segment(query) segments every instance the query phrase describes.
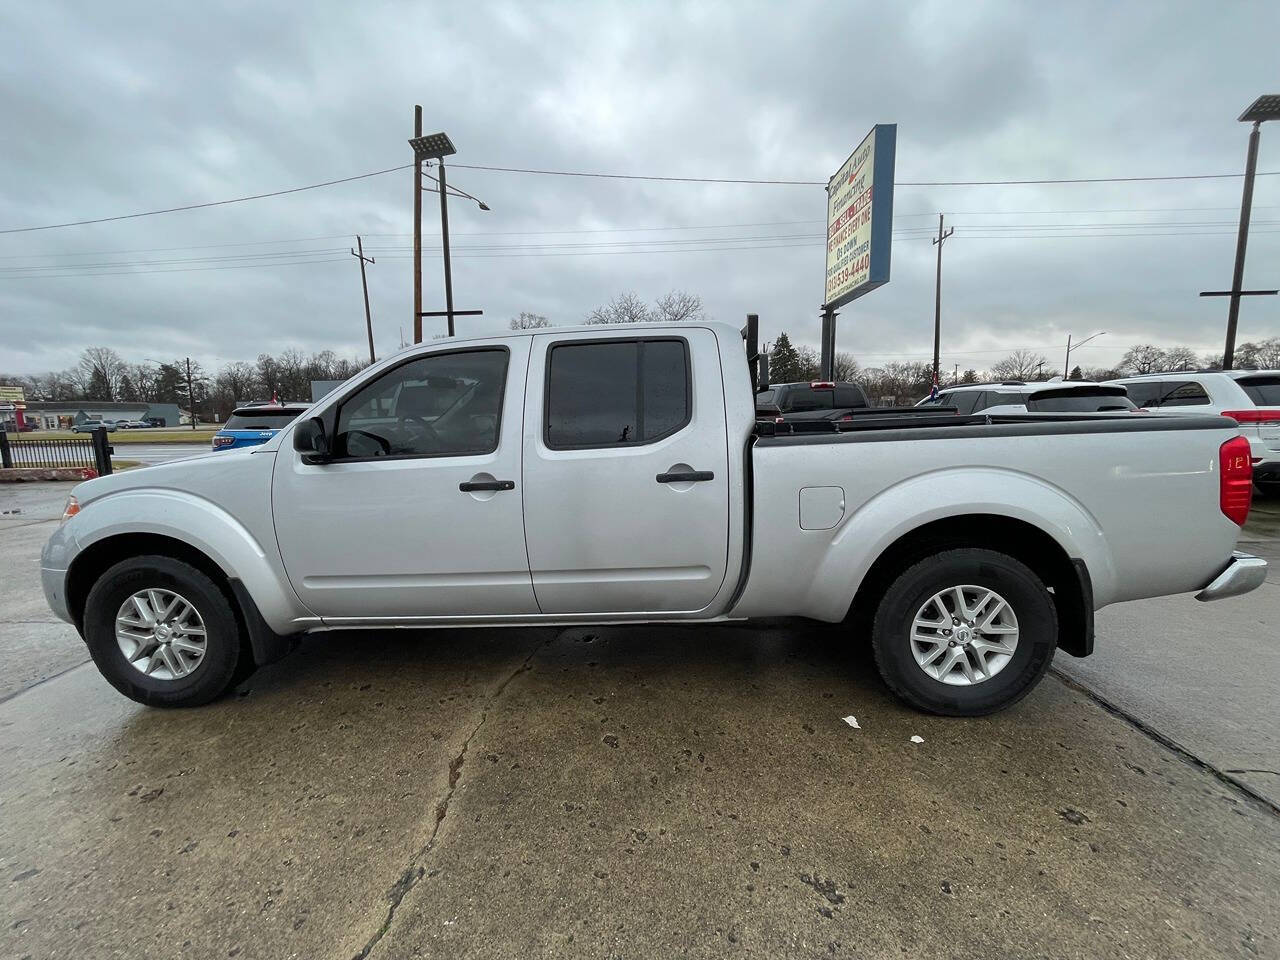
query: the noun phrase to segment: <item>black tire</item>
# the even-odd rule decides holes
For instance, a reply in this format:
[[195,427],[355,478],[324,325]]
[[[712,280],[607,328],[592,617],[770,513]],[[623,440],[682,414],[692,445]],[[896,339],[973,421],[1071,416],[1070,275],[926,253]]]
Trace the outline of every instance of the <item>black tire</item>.
[[[120,692],[139,703],[159,707],[187,707],[203,705],[223,694],[233,683],[242,654],[240,628],[229,596],[201,570],[179,560],[161,555],[145,555],[127,559],[109,568],[94,584],[85,602],[84,637],[92,657],[104,677]],[[195,608],[204,624],[206,651],[192,672],[177,679],[160,679],[147,675],[129,662],[116,639],[116,617],[122,605],[133,593],[152,588],[170,590],[182,596]]]
[[[900,698],[922,711],[951,716],[981,716],[1004,709],[1026,696],[1042,678],[1052,660],[1057,640],[1057,616],[1052,594],[1033,571],[1014,557],[987,549],[965,548],[947,550],[907,568],[888,588],[875,615],[872,640],[876,664],[887,686]],[[1006,600],[1016,617],[1019,631],[1018,642],[1010,659],[992,677],[966,686],[951,685],[931,676],[916,661],[912,651],[911,632],[916,613],[935,594],[952,586],[972,584],[992,589]]]

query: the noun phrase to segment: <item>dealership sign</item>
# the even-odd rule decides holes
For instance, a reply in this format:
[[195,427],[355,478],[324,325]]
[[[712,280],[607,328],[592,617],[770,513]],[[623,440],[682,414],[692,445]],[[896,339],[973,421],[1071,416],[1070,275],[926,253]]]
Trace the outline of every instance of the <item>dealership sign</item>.
[[6,385],[0,384],[0,403],[12,405],[20,405],[25,404],[25,397],[24,388],[20,386]]
[[824,308],[832,310],[889,281],[896,143],[896,124],[880,124],[875,126],[828,183],[827,251]]

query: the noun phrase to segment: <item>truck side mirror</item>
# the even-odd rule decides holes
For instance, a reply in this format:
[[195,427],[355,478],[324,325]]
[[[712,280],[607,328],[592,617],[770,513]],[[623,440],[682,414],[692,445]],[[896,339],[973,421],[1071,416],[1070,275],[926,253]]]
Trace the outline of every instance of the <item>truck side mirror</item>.
[[299,423],[293,432],[293,441],[294,449],[303,454],[303,463],[318,464],[329,462],[332,455],[331,445],[328,437],[323,419],[319,417],[313,417]]

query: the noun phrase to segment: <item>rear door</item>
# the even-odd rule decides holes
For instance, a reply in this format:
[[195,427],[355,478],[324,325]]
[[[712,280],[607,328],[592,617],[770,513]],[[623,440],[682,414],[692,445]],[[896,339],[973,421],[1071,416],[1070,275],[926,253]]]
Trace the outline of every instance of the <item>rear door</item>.
[[709,606],[726,576],[729,480],[726,422],[718,345],[713,331],[691,327],[676,336],[601,335],[565,340],[548,334],[534,337],[525,410],[523,486],[526,543],[538,608],[548,614],[694,612]]

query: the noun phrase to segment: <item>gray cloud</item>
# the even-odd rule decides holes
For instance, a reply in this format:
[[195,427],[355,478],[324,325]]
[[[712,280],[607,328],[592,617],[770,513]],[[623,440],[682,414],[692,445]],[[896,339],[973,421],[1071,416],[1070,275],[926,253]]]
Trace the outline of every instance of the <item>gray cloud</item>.
[[[950,180],[1230,172],[1241,169],[1247,129],[1233,119],[1253,97],[1274,87],[1275,4],[1162,6],[977,4],[864,5],[780,4],[221,5],[37,4],[0,11],[0,83],[7,109],[0,160],[0,228],[104,216],[301,185],[407,162],[413,102],[423,103],[428,128],[448,130],[459,147],[458,162],[614,172],[825,180],[875,121],[899,123],[899,180]],[[410,323],[410,173],[403,171],[355,183],[237,205],[88,227],[0,237],[0,371],[29,372],[70,365],[85,344],[111,345],[130,357],[192,355],[211,365],[289,346],[360,353],[364,332],[358,268],[345,251],[358,231],[378,261],[369,276],[380,350],[392,347]],[[943,363],[983,368],[1011,346],[1044,347],[1054,361],[1066,335],[1110,331],[1087,349],[1089,362],[1111,362],[1132,342],[1161,338],[1209,350],[1220,345],[1225,304],[1195,296],[1229,281],[1239,180],[1173,183],[965,188],[899,187],[898,231],[934,225],[940,209],[958,229],[945,251]],[[826,211],[821,187],[669,184],[512,175],[453,168],[450,178],[494,207],[487,215],[463,201],[451,204],[458,306],[485,309],[474,329],[497,329],[521,309],[569,322],[626,288],[651,299],[676,286],[698,293],[721,320],[759,311],[769,337],[785,327],[800,341],[816,342],[822,245],[759,250],[606,254],[589,247],[498,251],[495,246],[822,233],[820,224],[628,234],[534,232],[820,220]],[[894,242],[893,282],[844,310],[839,341],[869,362],[931,351],[933,248],[919,233]],[[1280,177],[1259,179],[1247,283],[1276,284]],[[1179,236],[1047,238],[1057,225],[1157,220],[1212,222]],[[11,267],[174,260],[128,276],[14,278],[48,272]],[[1242,313],[1242,339],[1280,334],[1280,303],[1250,301]],[[210,258],[284,251],[324,262],[249,268]],[[438,253],[426,255],[427,308],[443,307]],[[1035,238],[996,238],[990,224],[1043,224]],[[1261,169],[1280,169],[1279,130],[1264,133]],[[437,246],[436,197],[426,195],[426,245]]]

